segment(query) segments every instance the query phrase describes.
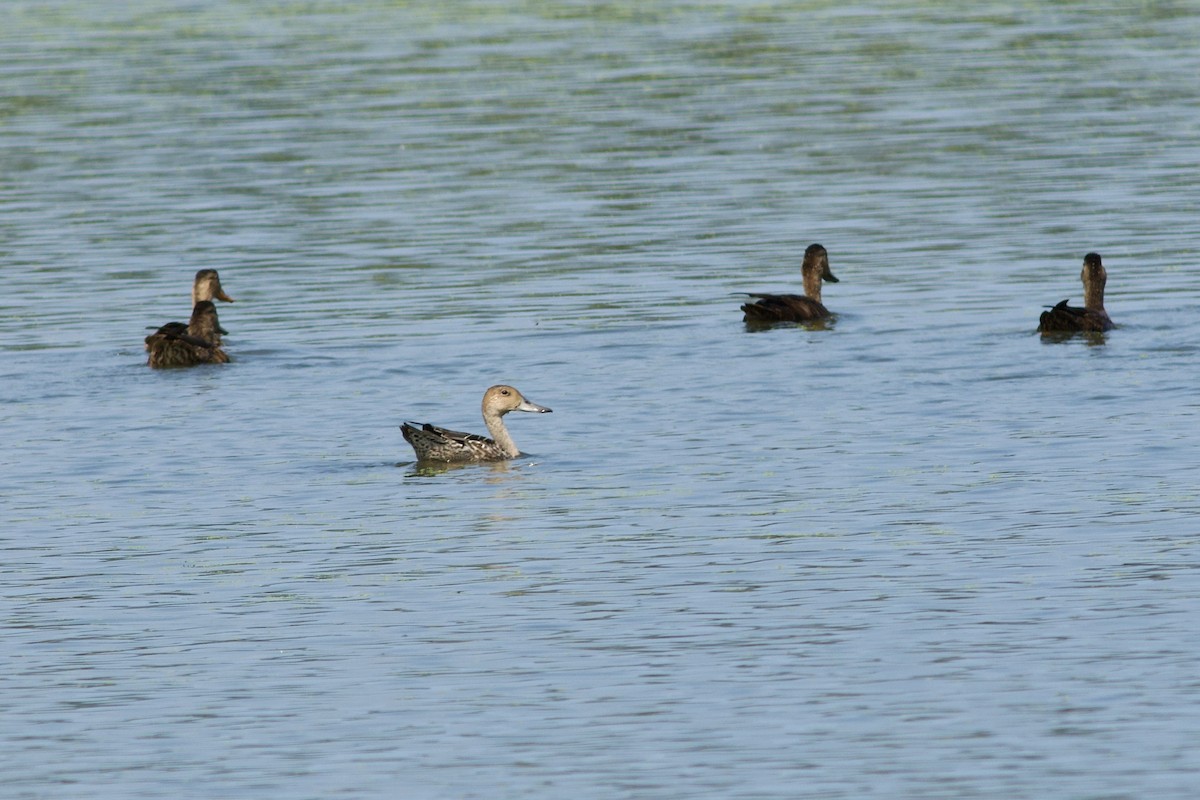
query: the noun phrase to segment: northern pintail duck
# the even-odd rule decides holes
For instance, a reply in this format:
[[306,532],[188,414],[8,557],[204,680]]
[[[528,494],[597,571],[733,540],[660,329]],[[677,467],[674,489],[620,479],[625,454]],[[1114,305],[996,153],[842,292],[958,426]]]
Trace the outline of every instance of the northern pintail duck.
[[181,323],[168,323],[145,339],[146,349],[149,353],[148,363],[151,368],[185,367],[206,363],[227,363],[230,357],[220,348],[219,325],[215,305],[210,301],[204,300],[195,304],[190,322],[180,330]]
[[1115,327],[1104,308],[1104,292],[1107,276],[1099,254],[1093,252],[1085,255],[1081,274],[1081,278],[1084,288],[1084,308],[1069,306],[1066,299],[1041,314],[1038,331],[1044,334],[1078,332],[1100,332],[1109,330]]
[[512,411],[550,413],[552,409],[529,402],[514,386],[496,385],[486,390],[482,402],[482,414],[491,439],[479,435],[448,430],[429,424],[406,422],[401,426],[403,436],[412,446],[419,461],[431,461],[457,463],[495,461],[515,458],[520,454],[501,417]]
[[758,298],[755,302],[742,305],[741,309],[745,313],[744,321],[748,323],[801,322],[828,318],[832,313],[821,303],[821,285],[823,279],[832,283],[839,282],[830,269],[827,252],[822,245],[814,243],[806,249],[802,266],[802,276],[805,295],[785,294],[766,294],[750,293],[751,297]]

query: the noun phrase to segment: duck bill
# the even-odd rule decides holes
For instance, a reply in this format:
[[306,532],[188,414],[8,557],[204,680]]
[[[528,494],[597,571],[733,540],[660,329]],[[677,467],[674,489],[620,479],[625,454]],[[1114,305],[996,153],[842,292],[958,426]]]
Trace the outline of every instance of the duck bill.
[[214,293],[214,297],[222,301],[231,303],[235,302],[234,299],[227,295],[222,289],[218,287]]
[[822,279],[828,282],[835,283],[839,282],[838,278],[834,276],[827,264],[826,264],[823,271],[822,275]]
[[524,412],[543,413],[551,413],[552,409],[535,404],[527,400],[524,400],[515,410]]

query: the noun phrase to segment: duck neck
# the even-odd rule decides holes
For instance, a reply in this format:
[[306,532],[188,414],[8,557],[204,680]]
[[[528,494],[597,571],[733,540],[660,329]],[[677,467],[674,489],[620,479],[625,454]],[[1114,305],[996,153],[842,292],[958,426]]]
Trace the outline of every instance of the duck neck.
[[1104,283],[1101,281],[1094,280],[1085,284],[1084,291],[1084,303],[1086,308],[1104,313]]
[[819,269],[806,268],[803,273],[803,285],[806,296],[821,303],[821,295],[822,277]]
[[192,336],[214,344],[221,341],[221,337],[217,332],[216,325],[212,325],[210,319],[197,319],[187,326],[187,330],[188,336]]
[[206,341],[215,346],[220,344],[220,335],[217,329],[217,323],[213,317],[204,315],[197,314],[189,321],[188,330],[188,334],[193,337]]
[[501,415],[493,413],[485,412],[484,417],[485,424],[489,433],[496,444],[508,457],[513,458],[519,455],[520,451],[515,444],[502,419]]

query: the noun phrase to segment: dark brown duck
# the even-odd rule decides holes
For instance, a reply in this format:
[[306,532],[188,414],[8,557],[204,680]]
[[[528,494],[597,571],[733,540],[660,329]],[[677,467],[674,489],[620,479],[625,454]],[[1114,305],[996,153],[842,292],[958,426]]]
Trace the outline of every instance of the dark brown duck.
[[[223,291],[217,270],[213,269],[203,269],[196,272],[191,293],[193,311],[197,303],[216,299],[231,303],[235,301]],[[188,323],[176,322],[170,322],[157,329],[158,333],[169,332],[177,334],[187,334]],[[221,345],[220,335],[229,333],[218,326],[213,344]]]
[[832,315],[821,301],[821,290],[822,280],[834,283],[839,282],[830,269],[827,251],[822,245],[814,243],[806,249],[802,266],[804,295],[788,294],[766,294],[750,293],[751,298],[758,298],[753,302],[742,305],[745,323],[766,324],[778,322],[802,322],[823,319]]
[[210,301],[204,300],[195,304],[189,323],[185,328],[179,323],[168,323],[145,339],[146,349],[149,353],[148,364],[153,368],[187,367],[208,363],[228,363],[229,357],[220,347],[220,329],[215,305]]
[[1067,298],[1041,314],[1038,331],[1043,334],[1082,332],[1100,332],[1109,330],[1115,327],[1104,307],[1104,293],[1107,275],[1099,254],[1093,252],[1084,256],[1081,278],[1084,288],[1084,308],[1069,306]]

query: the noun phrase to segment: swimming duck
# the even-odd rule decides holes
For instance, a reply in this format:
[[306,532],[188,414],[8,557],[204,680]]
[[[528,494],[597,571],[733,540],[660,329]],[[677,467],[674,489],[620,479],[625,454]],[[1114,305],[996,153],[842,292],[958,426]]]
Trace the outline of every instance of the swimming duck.
[[[225,293],[221,286],[218,272],[214,269],[202,269],[196,273],[191,293],[193,310],[197,303],[217,299],[231,303],[235,301]],[[158,328],[157,333],[167,332],[180,336],[187,334],[189,324],[180,322],[170,322]],[[220,335],[229,333],[218,325],[215,330],[212,344],[221,345]]]
[[1099,254],[1093,252],[1085,255],[1081,274],[1081,278],[1084,288],[1084,308],[1069,306],[1066,299],[1041,314],[1038,330],[1042,334],[1066,332],[1098,332],[1110,330],[1115,327],[1104,308],[1104,292],[1107,276]]
[[748,323],[800,322],[828,318],[832,313],[821,303],[821,281],[825,280],[833,283],[840,282],[831,272],[826,249],[815,242],[806,249],[802,266],[802,273],[805,295],[785,294],[764,294],[750,293],[751,297],[758,298],[755,302],[742,305],[741,309],[745,314],[744,321]]
[[501,417],[511,411],[550,413],[552,409],[529,402],[514,386],[494,385],[485,392],[482,402],[482,415],[491,439],[479,435],[448,430],[429,424],[406,422],[401,426],[403,436],[412,446],[419,461],[434,461],[456,463],[494,461],[515,458],[520,452],[507,430]]
[[186,367],[206,363],[228,363],[229,357],[220,347],[218,316],[212,301],[204,300],[195,304],[190,322],[180,331],[181,323],[168,323],[145,339],[146,349],[149,353],[148,363],[151,368]]

